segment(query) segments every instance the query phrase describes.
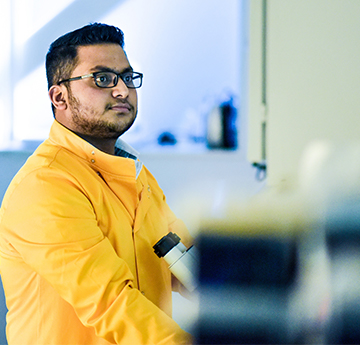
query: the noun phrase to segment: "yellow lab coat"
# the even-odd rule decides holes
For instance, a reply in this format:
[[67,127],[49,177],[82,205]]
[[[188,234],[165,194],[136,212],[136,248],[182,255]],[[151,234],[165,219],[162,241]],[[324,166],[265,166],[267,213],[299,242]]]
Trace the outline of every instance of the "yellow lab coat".
[[191,342],[190,336],[179,327],[171,317],[171,275],[164,260],[158,258],[151,248],[159,239],[170,231],[177,233],[188,246],[190,237],[183,223],[174,216],[167,204],[164,196],[155,179],[138,160],[109,155],[97,149],[55,121],[51,129],[49,137],[33,154],[14,178],[5,195],[0,213],[0,267],[8,309],[7,322],[7,334],[9,345],[91,344],[107,344],[111,343],[131,345],[152,344],[187,344]]

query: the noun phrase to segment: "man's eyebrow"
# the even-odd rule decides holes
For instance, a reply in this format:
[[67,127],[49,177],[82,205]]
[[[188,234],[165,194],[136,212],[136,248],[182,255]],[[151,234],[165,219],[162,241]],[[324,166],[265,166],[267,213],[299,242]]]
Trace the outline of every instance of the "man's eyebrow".
[[91,67],[91,72],[100,72],[98,71],[105,72],[113,72],[117,74],[120,74],[129,72],[133,72],[133,68],[131,66],[127,67],[124,69],[120,71],[121,70],[117,70],[107,67],[108,66],[98,65],[92,68]]

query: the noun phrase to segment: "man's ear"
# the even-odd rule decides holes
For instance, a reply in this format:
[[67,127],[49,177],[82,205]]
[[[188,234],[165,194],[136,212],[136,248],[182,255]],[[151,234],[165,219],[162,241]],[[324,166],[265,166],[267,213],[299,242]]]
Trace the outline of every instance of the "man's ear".
[[53,85],[49,90],[49,96],[52,103],[57,110],[66,110],[67,108],[67,103],[65,97],[65,92],[63,87],[59,85]]

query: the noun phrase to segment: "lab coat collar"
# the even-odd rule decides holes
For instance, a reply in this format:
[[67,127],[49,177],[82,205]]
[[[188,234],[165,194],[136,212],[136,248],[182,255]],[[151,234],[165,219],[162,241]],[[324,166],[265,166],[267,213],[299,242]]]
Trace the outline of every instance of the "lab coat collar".
[[115,145],[115,156],[113,156],[99,150],[89,143],[81,138],[61,124],[55,120],[50,131],[50,140],[55,142],[59,145],[74,152],[78,156],[91,162],[95,167],[100,163],[99,168],[104,167],[104,162],[109,169],[117,166],[111,163],[112,160],[117,159],[116,156],[123,158],[128,158],[135,162],[136,174],[136,178],[138,177],[142,169],[143,164],[138,158],[139,154],[135,149],[121,139],[118,139]]

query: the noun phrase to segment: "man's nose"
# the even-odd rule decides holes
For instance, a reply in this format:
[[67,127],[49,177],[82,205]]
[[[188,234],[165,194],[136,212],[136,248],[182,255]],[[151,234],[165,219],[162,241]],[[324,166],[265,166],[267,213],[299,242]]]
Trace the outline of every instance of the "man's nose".
[[113,97],[118,98],[126,98],[129,94],[129,89],[121,78],[120,77],[116,86],[112,88],[112,93]]

